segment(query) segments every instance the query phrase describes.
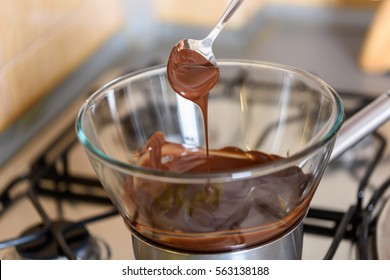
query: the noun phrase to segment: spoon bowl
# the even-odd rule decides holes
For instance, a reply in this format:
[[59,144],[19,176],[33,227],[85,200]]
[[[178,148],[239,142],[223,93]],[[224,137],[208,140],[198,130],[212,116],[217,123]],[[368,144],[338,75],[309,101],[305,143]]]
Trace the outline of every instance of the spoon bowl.
[[169,57],[167,68],[168,80],[175,91],[183,97],[192,100],[200,99],[208,94],[217,82],[219,77],[219,71],[217,65],[217,61],[212,50],[212,44],[230,18],[244,1],[242,0],[232,0],[217,24],[207,37],[201,40],[191,39],[184,39],[179,41],[173,48]]
[[190,50],[196,52],[200,54],[205,58],[212,64],[216,66],[217,66],[217,61],[214,54],[212,50],[213,39],[206,37],[206,38],[201,40],[191,39],[184,39],[178,42],[175,47],[176,47],[178,51],[180,51],[184,49]]
[[212,65],[218,65],[214,54],[212,50],[212,45],[214,41],[230,18],[237,10],[240,6],[244,0],[232,0],[220,19],[217,24],[207,37],[201,40],[191,39],[184,39],[180,41],[176,44],[176,47],[179,51],[183,49],[189,49],[200,54],[208,60]]
[[196,100],[201,100],[208,95],[208,94],[218,81],[219,77],[219,68],[204,57],[201,53],[195,52],[192,49],[182,48],[180,44],[179,47],[174,47],[170,55],[167,67],[167,75],[170,84],[175,91],[177,93],[183,97],[198,103]]

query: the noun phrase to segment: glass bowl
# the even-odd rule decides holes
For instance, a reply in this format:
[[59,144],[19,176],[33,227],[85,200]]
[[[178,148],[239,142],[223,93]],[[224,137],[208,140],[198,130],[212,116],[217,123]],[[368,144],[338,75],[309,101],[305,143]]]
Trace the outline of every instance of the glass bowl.
[[[254,151],[263,152],[273,160],[245,167],[207,171],[190,172],[186,169],[157,169],[144,164],[153,156],[144,145],[157,135],[172,148],[159,150],[162,164],[169,165],[172,158],[180,157],[193,165],[205,156],[205,129],[200,109],[194,103],[181,97],[173,91],[167,79],[166,66],[160,66],[129,74],[112,81],[91,95],[80,110],[76,123],[77,135],[85,150],[99,179],[130,230],[149,240],[170,248],[198,252],[216,252],[233,250],[266,243],[283,235],[303,220],[328,162],[337,133],[343,121],[343,110],[341,100],[332,88],[316,77],[303,71],[286,66],[254,61],[226,60],[219,62],[220,79],[209,95],[208,108],[208,127],[210,154],[224,157],[228,160],[234,157],[250,157]],[[226,147],[234,147],[239,155],[221,150]]]

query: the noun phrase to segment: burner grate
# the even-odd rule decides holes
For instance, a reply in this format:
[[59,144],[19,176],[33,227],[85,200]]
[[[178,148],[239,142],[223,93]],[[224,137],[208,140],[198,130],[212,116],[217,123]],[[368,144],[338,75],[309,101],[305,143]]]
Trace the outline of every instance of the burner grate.
[[[3,214],[22,196],[27,197],[43,221],[32,230],[26,231],[20,236],[6,240],[0,240],[0,250],[14,246],[18,252],[28,258],[46,258],[41,255],[30,255],[33,248],[41,246],[41,240],[50,239],[50,246],[55,247],[55,253],[51,252],[45,257],[76,259],[81,257],[77,249],[82,244],[89,243],[90,235],[85,230],[85,226],[91,223],[97,222],[118,214],[96,177],[79,176],[72,174],[69,170],[69,154],[78,143],[73,123],[66,129],[52,142],[32,164],[29,172],[13,179],[0,194],[0,221]],[[336,252],[342,240],[348,240],[357,246],[357,259],[377,258],[374,241],[376,220],[375,211],[384,195],[390,184],[390,179],[386,180],[374,193],[371,198],[367,198],[366,190],[371,178],[383,155],[387,144],[386,139],[376,132],[371,136],[375,142],[375,150],[373,154],[368,160],[364,160],[346,167],[353,173],[358,168],[365,168],[364,174],[357,184],[357,190],[355,202],[344,212],[320,208],[310,208],[304,224],[304,232],[327,237],[333,240],[323,259],[332,259]],[[39,195],[55,200],[61,214],[61,202],[66,201],[77,201],[109,206],[109,210],[78,221],[51,220],[38,199]],[[341,93],[343,99],[354,104],[351,108],[347,107],[346,116],[350,115],[371,101],[371,99],[357,94]],[[19,191],[17,196],[13,195],[14,190],[23,184],[28,186],[21,192]],[[341,158],[335,161],[332,165],[345,165]],[[81,237],[80,241],[74,242],[73,236]],[[368,199],[368,205],[363,203]],[[92,254],[93,259],[98,256]],[[69,231],[73,232],[69,236]]]
[[[0,249],[16,246],[16,248],[22,257],[30,258],[34,255],[38,257],[44,257],[36,252],[37,244],[41,244],[43,239],[47,241],[43,248],[43,254],[49,247],[56,248],[58,255],[51,251],[47,257],[56,258],[63,256],[69,259],[76,259],[80,257],[80,250],[74,250],[75,244],[83,243],[91,245],[94,241],[90,241],[89,234],[84,235],[76,234],[78,240],[76,241],[73,234],[84,230],[85,225],[98,221],[117,214],[117,211],[112,207],[104,213],[92,216],[86,219],[78,221],[67,222],[63,221],[52,221],[39,200],[38,196],[44,196],[56,199],[59,211],[61,214],[61,202],[74,200],[92,203],[96,203],[108,205],[112,205],[106,194],[102,188],[99,181],[95,178],[91,178],[72,176],[68,173],[67,164],[67,156],[72,147],[77,143],[73,127],[71,126],[57,139],[34,161],[28,174],[22,175],[11,181],[0,195],[0,217],[15,203],[23,197],[25,197],[31,202],[43,222],[36,226],[31,230],[26,231],[20,236],[11,239],[0,241]],[[21,192],[15,190],[25,183],[27,183],[28,188]],[[58,139],[67,139],[67,144],[60,149],[61,143]],[[88,236],[87,241],[81,242]],[[82,191],[82,189],[90,189],[87,191]],[[73,138],[68,137],[73,133]],[[68,239],[69,235],[74,237]],[[12,194],[17,192],[17,196]],[[57,154],[53,157],[55,151]]]
[[[328,250],[325,255],[324,259],[332,259],[337,251],[338,247],[343,239],[347,239],[356,244],[357,248],[357,259],[377,259],[376,247],[376,243],[371,240],[375,238],[376,222],[376,218],[372,217],[373,211],[384,194],[389,184],[389,179],[373,193],[369,203],[365,207],[363,202],[367,195],[367,191],[368,185],[386,150],[387,142],[385,138],[378,132],[374,132],[370,137],[374,139],[376,143],[370,143],[370,147],[375,147],[370,158],[364,162],[354,159],[352,164],[350,160],[347,165],[351,173],[356,174],[355,169],[359,168],[363,165],[365,169],[364,174],[357,183],[356,202],[350,206],[346,212],[331,211],[326,209],[310,208],[307,216],[308,218],[304,228],[305,232],[332,237],[332,242]],[[352,108],[346,108],[346,116],[349,117],[370,103],[374,99],[354,93],[345,93],[340,93],[342,98],[348,102],[355,102]],[[313,225],[309,223],[311,219],[324,220],[333,222],[331,226]],[[346,163],[342,158],[332,164],[334,165],[345,165]],[[358,142],[355,146],[359,146]],[[352,146],[351,150],[355,149]]]

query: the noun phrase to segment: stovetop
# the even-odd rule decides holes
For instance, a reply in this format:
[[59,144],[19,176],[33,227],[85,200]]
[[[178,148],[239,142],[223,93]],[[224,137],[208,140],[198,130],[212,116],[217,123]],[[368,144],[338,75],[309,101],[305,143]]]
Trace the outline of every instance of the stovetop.
[[[72,77],[59,89],[59,93],[73,89],[77,96],[52,122],[42,121],[35,129],[36,136],[20,141],[24,134],[29,134],[27,126],[20,123],[11,133],[0,136],[2,156],[4,150],[11,151],[15,146],[18,151],[9,164],[0,173],[0,259],[19,258],[21,252],[25,258],[72,258],[133,259],[131,236],[122,219],[117,213],[97,180],[86,156],[75,136],[74,123],[77,111],[86,95],[102,83],[102,78],[92,79],[93,74],[86,74],[81,85],[78,77]],[[390,136],[390,128],[388,123],[375,133],[367,137],[329,165],[313,199],[308,216],[305,220],[303,259],[329,259],[390,258],[389,248],[383,244],[389,243],[390,235],[389,228],[385,222],[389,208],[388,197],[390,153],[386,145]],[[336,19],[329,10],[319,16],[309,10],[310,17],[302,17],[306,10],[290,15],[291,9],[282,11],[271,9],[254,25],[265,27],[257,29],[251,26],[240,38],[250,42],[245,50],[245,57],[241,57],[243,50],[240,44],[235,45],[231,38],[236,38],[237,34],[227,35],[221,34],[221,42],[232,42],[232,50],[216,42],[216,52],[220,57],[257,59],[289,64],[317,74],[337,89],[345,104],[347,116],[351,115],[384,91],[390,83],[389,76],[371,77],[362,74],[352,62],[370,17],[357,12],[354,17],[343,17],[342,23],[334,21],[329,24],[328,18]],[[172,31],[172,26],[165,26],[165,43],[160,43],[160,55],[156,55],[156,50],[142,49],[141,59],[138,52],[125,53],[123,60],[133,62],[109,71],[102,71],[105,81],[129,71],[158,63],[164,63],[172,43],[191,32],[187,30]],[[109,55],[116,49],[109,45],[102,52]],[[323,61],[321,56],[334,56],[332,61]],[[97,66],[93,60],[83,71]],[[307,27],[307,20],[317,20],[316,24]],[[337,24],[345,24],[349,28],[337,29]],[[306,19],[293,24],[296,17]],[[50,97],[47,103],[55,102],[55,97]],[[88,80],[93,86],[85,86]],[[357,18],[364,21],[355,23]],[[47,119],[55,118],[48,114]]]
[[[2,225],[13,225],[12,230],[1,232],[0,247],[3,258],[20,258],[45,259],[57,258],[98,259],[102,258],[125,259],[134,258],[131,245],[131,236],[94,174],[84,152],[75,135],[74,124],[70,123],[31,163],[28,171],[14,177],[4,186],[0,196],[1,209],[0,220]],[[386,150],[387,139],[378,131],[367,137],[335,161],[330,164],[314,198],[304,225],[304,249],[303,258],[312,259],[354,258],[365,259],[379,259],[377,236],[377,223],[380,211],[386,198],[385,193],[390,184],[390,180],[379,183],[376,182],[386,174],[383,167],[389,164],[390,158]],[[358,94],[339,92],[345,101],[347,117],[364,106],[372,99]]]

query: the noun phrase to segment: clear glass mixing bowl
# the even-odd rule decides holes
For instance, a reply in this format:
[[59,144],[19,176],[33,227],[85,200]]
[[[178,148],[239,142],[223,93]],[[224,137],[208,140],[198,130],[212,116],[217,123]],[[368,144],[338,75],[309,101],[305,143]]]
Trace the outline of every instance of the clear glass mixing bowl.
[[[244,151],[260,151],[281,156],[280,159],[247,168],[224,172],[191,173],[153,170],[140,165],[144,145],[155,132],[162,131],[166,140],[196,150],[194,159],[204,153],[205,141],[205,129],[200,109],[191,102],[181,97],[172,90],[167,79],[165,66],[155,67],[121,77],[111,82],[95,92],[81,108],[76,123],[76,128],[79,141],[83,144],[96,173],[109,196],[130,229],[147,239],[170,248],[200,252],[227,251],[266,243],[283,235],[302,221],[329,159],[336,135],[343,121],[343,111],[340,98],[325,82],[310,74],[290,67],[253,61],[219,61],[220,79],[209,95],[209,145],[212,150],[233,146]],[[170,152],[162,151],[164,161],[170,161]]]

